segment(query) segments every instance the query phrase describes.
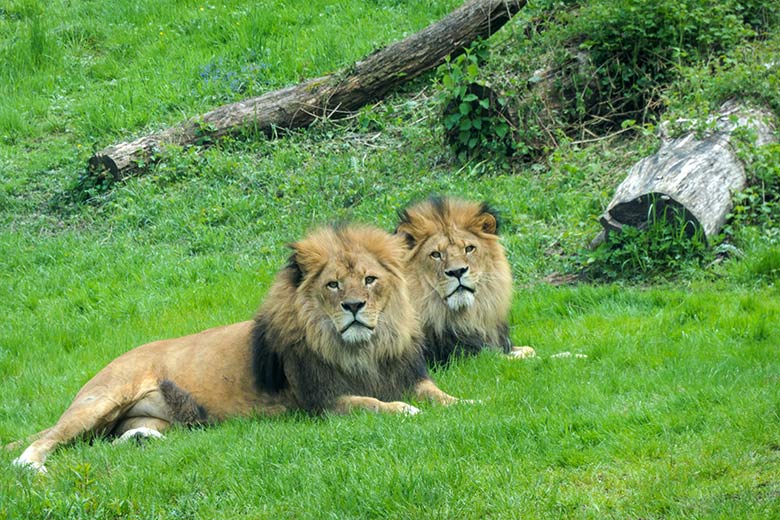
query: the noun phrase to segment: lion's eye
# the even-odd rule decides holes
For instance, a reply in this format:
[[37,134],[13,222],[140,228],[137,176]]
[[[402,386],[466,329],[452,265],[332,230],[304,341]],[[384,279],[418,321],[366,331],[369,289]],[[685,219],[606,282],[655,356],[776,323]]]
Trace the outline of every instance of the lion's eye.
[[336,280],[332,281],[329,281],[326,285],[329,289],[336,290],[339,288],[339,284],[338,281],[334,281]]
[[365,285],[367,285],[367,286],[372,284],[378,279],[374,276],[366,276],[364,280]]
[[477,248],[473,245],[468,245],[467,247],[466,245],[465,251],[467,254],[470,253],[474,252],[476,249]]
[[430,256],[435,259],[441,259],[441,253],[438,251],[434,251],[430,253]]

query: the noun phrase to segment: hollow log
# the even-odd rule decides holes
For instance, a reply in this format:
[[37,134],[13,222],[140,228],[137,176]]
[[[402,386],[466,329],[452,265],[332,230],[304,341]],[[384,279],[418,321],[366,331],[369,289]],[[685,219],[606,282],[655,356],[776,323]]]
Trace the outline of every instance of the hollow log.
[[232,104],[222,106],[182,124],[135,140],[110,146],[98,152],[89,159],[88,168],[93,172],[108,171],[116,181],[143,172],[165,145],[207,145],[224,136],[235,135],[247,130],[273,135],[276,129],[292,129],[308,126],[319,118],[337,118],[347,116],[366,104],[380,99],[392,90],[444,62],[445,57],[460,54],[476,39],[488,37],[500,28],[526,4],[526,0],[472,0],[425,29],[368,56],[347,69]]
[[692,131],[678,138],[670,139],[665,135],[666,127],[661,128],[662,143],[658,152],[637,162],[617,189],[614,196],[600,220],[604,230],[592,241],[592,246],[598,245],[610,231],[620,231],[624,224],[640,228],[659,218],[683,217],[688,235],[700,229],[708,240],[719,232],[732,208],[731,194],[745,188],[746,178],[744,167],[736,155],[732,141],[736,129],[751,129],[755,138],[754,144],[759,146],[775,140],[770,122],[772,117],[770,112],[747,108],[731,100],[724,104],[716,115],[710,118],[705,126],[710,129],[702,135]]

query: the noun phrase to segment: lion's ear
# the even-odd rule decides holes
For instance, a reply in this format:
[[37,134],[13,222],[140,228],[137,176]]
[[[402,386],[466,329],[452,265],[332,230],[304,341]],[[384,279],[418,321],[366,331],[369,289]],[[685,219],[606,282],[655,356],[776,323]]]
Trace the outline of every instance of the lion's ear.
[[[286,268],[289,273],[291,281],[295,287],[300,286],[303,280],[304,276],[303,270],[298,262],[295,254],[293,254],[288,258],[288,262]],[[288,247],[292,247],[289,244]]]
[[497,213],[485,203],[483,203],[480,208],[480,212],[475,216],[471,223],[471,228],[489,234],[498,235],[499,223]]
[[404,210],[399,213],[400,222],[395,231],[394,234],[403,238],[408,249],[413,249],[419,240],[418,236],[419,232],[413,221],[413,218],[407,210]]
[[296,286],[300,285],[307,274],[311,272],[315,272],[319,270],[319,266],[323,264],[327,261],[327,255],[325,251],[310,240],[305,239],[296,243],[288,244],[289,248],[293,249],[293,254],[289,257],[287,267],[292,272],[292,280]]
[[412,250],[417,243],[417,240],[412,233],[408,229],[404,229],[404,225],[400,225],[395,231],[394,234],[402,238],[407,249]]

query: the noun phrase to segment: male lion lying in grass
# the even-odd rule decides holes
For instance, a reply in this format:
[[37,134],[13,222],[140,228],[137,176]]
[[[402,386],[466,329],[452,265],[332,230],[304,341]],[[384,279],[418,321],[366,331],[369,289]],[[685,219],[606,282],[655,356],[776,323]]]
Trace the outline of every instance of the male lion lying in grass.
[[254,320],[221,327],[180,338],[153,342],[136,348],[115,359],[87,383],[54,426],[38,434],[37,438],[14,462],[43,471],[46,457],[59,445],[85,434],[120,436],[157,436],[173,423],[194,424],[212,422],[239,415],[272,414],[299,408],[315,414],[330,410],[341,414],[357,408],[394,413],[417,413],[419,409],[398,400],[408,393],[445,405],[458,401],[440,390],[429,377],[421,349],[422,336],[409,298],[403,273],[404,241],[372,227],[323,228],[291,246],[294,251],[287,266],[279,273]]
[[508,321],[512,297],[512,274],[498,232],[499,224],[495,213],[486,204],[457,199],[434,197],[402,210],[396,232],[405,238],[409,249],[406,261],[406,271],[413,303],[421,319],[425,340],[424,348],[426,359],[431,363],[447,363],[453,355],[474,354],[486,347],[495,347],[514,358],[534,357],[534,350],[530,347],[513,347],[509,334]]

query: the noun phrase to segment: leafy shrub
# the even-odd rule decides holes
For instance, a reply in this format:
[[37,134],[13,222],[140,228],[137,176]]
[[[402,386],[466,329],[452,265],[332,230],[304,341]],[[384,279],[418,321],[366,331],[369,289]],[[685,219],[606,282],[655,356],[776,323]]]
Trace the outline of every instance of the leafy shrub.
[[73,211],[80,205],[90,205],[95,206],[101,203],[114,185],[115,181],[111,173],[106,170],[94,171],[85,168],[80,171],[76,177],[64,191],[54,194],[49,201],[49,205],[51,209],[63,214],[67,214]]
[[778,232],[780,228],[780,144],[774,143],[758,147],[745,147],[739,154],[746,167],[747,178],[747,187],[733,196],[734,206],[729,216],[730,222],[726,230],[732,235],[737,227],[748,225],[756,225],[768,231],[765,235],[769,241],[776,242],[780,239]]
[[489,156],[501,158],[512,154],[514,148],[513,129],[517,129],[506,98],[495,92],[481,77],[480,64],[488,57],[488,50],[484,43],[478,42],[454,59],[448,59],[439,69],[439,101],[442,108],[442,121],[447,140],[461,160],[478,157]]
[[644,281],[656,278],[673,278],[688,270],[700,267],[703,262],[711,256],[701,228],[695,226],[678,212],[667,206],[662,214],[652,219],[643,230],[630,226],[623,226],[622,231],[609,233],[603,243],[585,255],[584,275],[587,279]]
[[766,23],[762,13],[769,10],[769,2],[754,1],[749,9],[740,1],[711,2],[707,0],[660,0],[652,2],[645,0],[604,0],[590,3],[572,20],[571,29],[582,37],[580,48],[586,50],[593,63],[594,79],[579,96],[584,99],[591,97],[594,89],[598,91],[600,100],[609,100],[608,110],[617,121],[626,118],[645,120],[646,114],[656,112],[661,108],[660,97],[662,89],[675,78],[679,66],[731,49],[746,38],[752,37]]

